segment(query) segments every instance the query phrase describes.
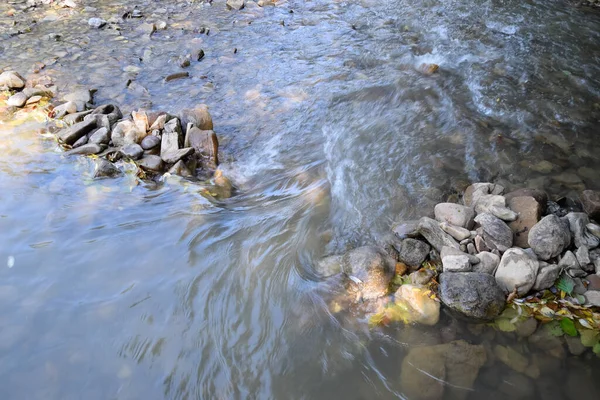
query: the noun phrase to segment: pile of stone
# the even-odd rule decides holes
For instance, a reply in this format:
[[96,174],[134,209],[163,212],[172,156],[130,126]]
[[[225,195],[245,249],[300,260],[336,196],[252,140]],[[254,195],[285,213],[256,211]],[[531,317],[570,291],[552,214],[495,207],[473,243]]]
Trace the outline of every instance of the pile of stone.
[[54,86],[50,84],[44,84],[37,82],[27,85],[25,79],[21,75],[14,71],[5,71],[0,74],[0,91],[8,91],[11,93],[6,102],[7,107],[13,109],[12,111],[29,105],[38,103],[44,98],[49,98],[53,97],[54,91]]
[[[600,192],[584,191],[581,195],[582,212],[562,209],[557,203],[548,200],[547,193],[534,189],[521,189],[505,194],[502,186],[490,183],[475,183],[467,188],[462,199],[463,204],[443,203],[435,205],[434,218],[424,217],[419,220],[401,223],[393,228],[395,234],[383,247],[367,246],[354,249],[343,255],[326,257],[317,264],[316,271],[323,276],[341,275],[358,294],[357,299],[369,300],[389,296],[390,281],[395,274],[410,273],[410,285],[402,285],[394,295],[395,301],[403,301],[415,310],[413,321],[431,325],[436,323],[434,300],[415,295],[438,273],[438,296],[442,303],[452,311],[470,319],[482,321],[494,319],[504,310],[507,298],[520,298],[552,287],[561,274],[566,274],[575,285],[572,301],[588,307],[600,307],[600,226],[589,219],[600,217]],[[437,270],[422,267],[425,262],[436,266]]]

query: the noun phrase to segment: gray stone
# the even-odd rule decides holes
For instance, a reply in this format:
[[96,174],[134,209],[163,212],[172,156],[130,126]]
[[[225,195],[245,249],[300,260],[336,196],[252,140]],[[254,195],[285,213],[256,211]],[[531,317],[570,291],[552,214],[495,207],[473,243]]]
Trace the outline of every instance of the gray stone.
[[315,272],[322,277],[327,277],[335,275],[342,272],[342,255],[334,255],[321,259],[315,266]]
[[491,214],[487,213],[483,213],[476,216],[475,220],[481,227],[483,230],[483,238],[485,241],[486,245],[492,249],[497,249],[502,253],[512,246],[513,240],[513,233],[512,231],[505,222]]
[[579,356],[585,352],[586,351],[586,347],[582,345],[581,338],[579,337],[573,337],[566,335],[565,336],[565,340],[570,353],[575,356]]
[[[194,148],[186,148],[169,151],[163,153],[161,148],[161,157],[163,161],[169,164],[173,164],[177,162],[183,158],[188,156],[194,154]],[[165,136],[163,133],[163,140]],[[164,145],[164,140],[163,143]]]
[[97,158],[95,161],[95,166],[94,177],[95,179],[100,178],[109,177],[113,177],[121,174],[121,171],[112,163],[108,161],[103,158]]
[[512,293],[516,288],[518,296],[523,296],[528,293],[535,283],[539,267],[538,261],[534,259],[527,253],[523,250],[518,248],[510,248],[503,255],[495,275],[496,281],[505,293]]
[[170,168],[168,172],[171,174],[180,176],[185,177],[192,177],[193,175],[189,169],[182,160],[179,160]]
[[490,183],[475,183],[466,188],[463,197],[463,201],[466,206],[473,207],[477,201],[478,198],[482,195],[495,194],[499,195],[503,193],[504,187]]
[[588,272],[594,272],[594,266],[590,258],[589,249],[585,246],[580,246],[575,253],[575,255],[579,264],[582,269]]
[[479,253],[476,255],[481,262],[473,266],[473,272],[485,273],[487,274],[494,275],[500,262],[500,257],[497,255],[490,252],[485,251]]
[[153,135],[149,135],[145,137],[144,137],[141,142],[141,147],[145,150],[149,150],[154,148],[160,145],[162,139],[158,137]]
[[600,226],[596,224],[592,223],[590,223],[586,225],[586,229],[592,234],[598,238],[600,238]]
[[395,271],[395,260],[384,252],[383,250],[372,246],[364,246],[352,250],[343,255],[342,262],[342,271],[355,283],[357,291],[361,294],[362,298],[366,300],[377,298],[388,294],[389,283]]
[[471,255],[476,255],[477,253],[477,251],[474,244],[470,242],[470,243],[467,244],[467,252]]
[[167,114],[160,114],[152,124],[150,128],[151,131],[158,130],[163,130],[166,123],[167,118]]
[[103,128],[98,129],[89,136],[89,143],[104,144],[108,144],[110,140],[109,133],[108,129],[105,127],[101,127]]
[[68,156],[77,155],[88,155],[97,154],[103,151],[104,148],[100,145],[93,143],[89,143],[76,148],[75,148],[64,153]]
[[473,269],[470,263],[468,255],[464,255],[450,255],[442,258],[443,268],[443,273],[450,272],[469,272]]
[[163,160],[157,155],[146,155],[138,161],[138,165],[145,170],[156,172],[159,172],[163,170],[164,166]]
[[412,284],[415,285],[424,285],[428,284],[435,275],[435,273],[432,269],[422,268],[412,273],[409,276]]
[[113,130],[111,137],[113,145],[117,147],[121,147],[125,145],[130,144],[139,143],[145,136],[146,132],[140,131],[137,127],[132,121],[128,120],[123,120],[116,124]]
[[600,191],[584,190],[581,194],[580,198],[585,212],[589,215],[589,217],[596,220],[600,220]]
[[561,266],[554,264],[549,264],[543,261],[538,261],[538,273],[536,278],[535,283],[532,288],[533,290],[538,291],[544,290],[549,288],[553,286],[559,275],[561,270]]
[[419,267],[425,260],[431,248],[428,244],[422,241],[410,238],[405,238],[397,248],[399,261],[403,262],[410,267]]
[[565,217],[569,224],[569,229],[573,238],[574,243],[576,247],[586,246],[589,249],[597,248],[600,243],[600,239],[587,230],[587,226],[590,222],[587,214],[578,212],[570,212]]
[[439,275],[440,282],[439,293],[440,299],[446,306],[464,316],[470,318],[478,320],[491,320],[498,316],[503,310],[505,305],[505,296],[502,290],[498,285],[494,277],[488,274],[472,272],[458,272],[454,273],[443,273]]
[[87,143],[88,143],[88,137],[84,135],[75,142],[72,146],[72,148],[76,148],[81,146]]
[[447,222],[442,222],[441,224],[440,222],[440,227],[447,233],[452,236],[452,237],[458,241],[462,241],[471,237],[471,232],[468,230],[464,228],[448,224]]
[[438,222],[430,218],[426,217],[422,217],[419,221],[419,232],[428,242],[432,246],[439,252],[441,251],[442,247],[446,246],[458,249],[459,247],[458,243],[449,235],[443,231],[440,227]]
[[74,144],[77,140],[95,130],[97,126],[95,121],[82,121],[60,131],[57,134],[60,140],[69,145]]
[[467,256],[468,260],[469,260],[470,264],[476,264],[480,262],[479,258],[473,255],[471,255],[460,250],[446,246],[444,246],[440,252],[440,258],[443,259],[446,257],[451,256]]
[[244,8],[244,0],[227,0],[226,3],[227,8],[233,10],[240,10]]
[[88,25],[93,28],[98,29],[106,25],[106,20],[97,17],[93,17],[88,20]]
[[584,277],[588,275],[581,267],[575,255],[570,251],[566,251],[558,263],[558,265],[560,268],[567,272],[568,275],[572,277]]
[[93,110],[91,114],[95,115],[97,114],[102,115],[106,115],[109,121],[108,129],[123,117],[122,113],[118,106],[111,104],[107,104],[100,106]]
[[434,211],[435,219],[439,222],[444,222],[459,227],[468,229],[472,228],[474,221],[475,213],[473,209],[459,204],[451,203],[440,203],[435,206]]
[[89,89],[80,89],[82,90],[77,90],[70,93],[64,96],[64,100],[68,102],[72,102],[76,104],[78,112],[86,110],[87,105],[92,104],[93,100],[92,93]]
[[518,336],[523,338],[531,336],[535,332],[537,328],[537,319],[531,317],[524,320],[525,321],[520,321],[515,324],[516,329],[516,333]]
[[59,105],[53,109],[52,114],[54,118],[61,118],[68,114],[76,113],[77,111],[77,107],[76,103],[70,101]]
[[0,90],[9,90],[20,89],[24,88],[25,84],[25,79],[15,71],[4,71],[0,76]]
[[170,152],[174,152],[182,147],[184,140],[180,125],[179,124],[179,120],[174,118],[165,124],[165,127],[162,135],[161,144],[161,158],[165,154]]
[[91,110],[87,110],[85,111],[68,114],[63,117],[63,121],[67,123],[68,124],[73,124],[84,121],[89,121],[84,118],[91,113]]
[[514,221],[517,217],[516,213],[506,207],[506,201],[504,197],[499,195],[485,194],[477,196],[474,202],[474,206],[476,214],[488,213],[506,221]]
[[585,294],[586,304],[590,304],[597,307],[600,307],[600,291],[592,290],[588,290]]
[[10,106],[19,107],[23,107],[26,103],[28,98],[27,97],[23,92],[18,92],[9,97],[7,101],[7,105]]
[[133,159],[134,160],[138,160],[142,156],[144,151],[140,145],[134,143],[132,144],[128,144],[123,146],[120,150],[121,155],[127,158]]
[[531,229],[528,236],[528,242],[531,248],[540,259],[545,261],[555,257],[562,253],[563,250],[568,247],[571,241],[571,236],[567,220],[563,220],[552,214],[543,218],[535,225]]
[[419,236],[419,223],[418,219],[413,221],[406,221],[396,224],[392,229],[395,235],[401,239],[408,237],[413,238]]

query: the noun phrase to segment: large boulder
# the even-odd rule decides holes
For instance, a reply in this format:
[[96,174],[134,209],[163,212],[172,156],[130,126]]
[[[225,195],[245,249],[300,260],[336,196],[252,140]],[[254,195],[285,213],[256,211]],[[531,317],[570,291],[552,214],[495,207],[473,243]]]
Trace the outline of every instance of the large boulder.
[[590,223],[588,215],[586,213],[576,212],[570,212],[565,217],[569,224],[569,229],[572,235],[573,241],[577,248],[584,246],[591,250],[600,244],[600,239],[594,235],[587,229],[587,225]]
[[473,345],[461,340],[439,345],[412,348],[402,362],[400,378],[400,389],[405,398],[424,400],[439,400],[445,398],[464,400],[470,392],[482,366],[487,362],[486,349],[481,345]]
[[495,275],[496,280],[499,286],[503,289],[505,293],[509,293],[516,289],[518,296],[523,296],[532,288],[535,283],[539,267],[538,261],[529,254],[523,250],[518,248],[511,248],[504,253],[501,260]]
[[456,249],[460,249],[458,243],[448,234],[441,229],[438,222],[430,218],[426,217],[422,217],[419,221],[419,232],[428,242],[432,246],[439,252],[441,252],[441,249],[445,246],[451,247]]
[[503,311],[505,304],[505,295],[493,276],[485,273],[467,272],[458,272],[454,273],[442,273],[439,277],[440,283],[439,292],[440,300],[448,307],[461,315],[471,319],[480,320],[491,320],[497,317]]
[[553,214],[543,218],[531,228],[528,237],[528,242],[531,248],[540,259],[545,261],[555,257],[562,253],[564,249],[568,247],[571,241],[571,236],[568,222]]
[[513,232],[513,245],[522,248],[529,248],[528,239],[528,235],[531,228],[540,220],[542,212],[541,204],[533,197],[529,196],[520,196],[518,197],[512,197],[508,202],[509,208],[518,214],[518,218],[508,224]]
[[474,223],[475,212],[471,207],[467,207],[459,204],[451,203],[440,203],[435,206],[434,211],[435,219],[440,222],[447,222],[448,224],[468,229],[471,229]]
[[356,286],[356,291],[366,300],[377,298],[386,295],[388,292],[389,283],[395,271],[395,260],[387,254],[383,250],[373,246],[364,246],[352,250],[344,254],[342,258],[342,270]]
[[481,227],[483,230],[483,238],[487,246],[492,249],[496,249],[501,252],[505,251],[513,245],[513,233],[512,231],[505,222],[493,215],[488,213],[481,213],[474,219]]
[[584,190],[581,194],[580,198],[585,212],[593,219],[600,220],[600,191]]
[[430,251],[431,247],[426,243],[422,241],[410,238],[405,238],[407,239],[402,240],[399,246],[396,246],[397,252],[398,250],[399,260],[404,263],[410,267],[415,268],[419,267],[425,260]]

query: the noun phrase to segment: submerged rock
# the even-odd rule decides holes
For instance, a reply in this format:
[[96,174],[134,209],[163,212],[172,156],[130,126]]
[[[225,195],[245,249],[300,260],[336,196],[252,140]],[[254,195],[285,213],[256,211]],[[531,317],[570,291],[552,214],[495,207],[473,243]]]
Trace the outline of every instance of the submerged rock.
[[334,256],[329,256],[322,259],[315,265],[315,272],[322,277],[327,277],[335,275],[342,272],[342,255],[332,255]]
[[179,113],[179,117],[181,121],[182,126],[187,127],[189,123],[191,123],[200,130],[205,131],[213,131],[213,123],[212,118],[209,112],[208,106],[204,104],[200,104],[194,108],[184,109]]
[[552,214],[545,217],[539,222],[531,228],[528,237],[528,242],[531,248],[540,259],[546,261],[559,255],[571,243],[571,235],[569,229],[568,222],[563,220]]
[[505,293],[512,293],[516,288],[518,296],[523,296],[532,288],[535,283],[539,267],[538,261],[532,258],[528,253],[521,249],[517,248],[510,248],[503,255],[495,275],[496,280],[499,286],[503,289]]
[[366,300],[373,299],[386,295],[388,292],[389,283],[394,273],[395,261],[381,249],[373,246],[364,246],[352,250],[343,255],[342,260],[342,271],[351,278],[356,287],[356,291]]
[[80,146],[71,150],[67,151],[64,153],[66,156],[77,155],[89,155],[101,153],[104,148],[100,145],[93,143],[89,143]]
[[466,317],[478,320],[491,320],[498,316],[503,311],[505,303],[505,297],[504,293],[497,283],[495,278],[489,274],[472,272],[458,272],[456,273],[442,273],[439,277],[440,282],[439,295],[442,302],[451,309]]
[[440,303],[437,302],[429,297],[424,289],[409,284],[401,285],[394,295],[396,304],[403,303],[408,310],[409,322],[413,322],[425,325],[434,325],[438,323],[440,312]]

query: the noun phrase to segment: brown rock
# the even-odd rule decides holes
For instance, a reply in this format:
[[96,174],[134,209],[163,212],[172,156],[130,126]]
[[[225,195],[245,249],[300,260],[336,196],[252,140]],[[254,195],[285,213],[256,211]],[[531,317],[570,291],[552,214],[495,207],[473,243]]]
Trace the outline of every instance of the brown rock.
[[218,140],[215,133],[211,130],[202,130],[193,126],[187,132],[185,136],[184,147],[193,147],[198,155],[202,156],[211,166],[216,167],[218,164]]
[[510,192],[504,195],[504,196],[508,205],[510,202],[510,200],[516,197],[532,197],[540,204],[542,215],[545,213],[548,200],[548,196],[546,192],[542,190],[530,188],[522,188]]
[[539,202],[534,197],[528,196],[521,196],[517,197],[512,197],[508,202],[509,208],[519,214],[518,219],[508,224],[513,232],[513,245],[522,248],[529,248],[528,239],[529,230],[539,221],[542,213],[542,208]]
[[583,205],[584,211],[588,214],[590,218],[598,220],[600,217],[600,191],[584,190],[581,195],[580,198]]
[[198,129],[203,130],[213,130],[213,123],[212,118],[208,110],[208,106],[201,104],[196,107],[192,109],[185,109],[180,112],[179,116],[181,123],[183,127],[187,127],[188,123],[194,124]]

